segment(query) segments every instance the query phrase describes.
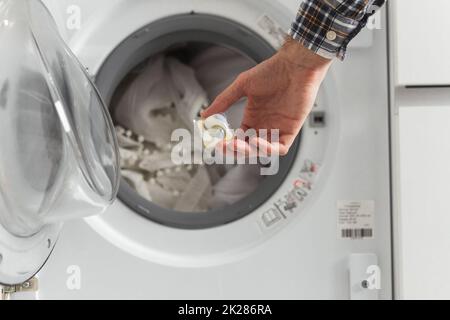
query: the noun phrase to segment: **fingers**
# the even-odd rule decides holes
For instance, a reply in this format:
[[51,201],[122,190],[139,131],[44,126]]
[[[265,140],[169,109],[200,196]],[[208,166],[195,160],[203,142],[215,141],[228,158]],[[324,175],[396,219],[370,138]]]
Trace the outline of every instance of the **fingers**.
[[245,94],[243,86],[243,82],[240,77],[234,81],[227,89],[216,98],[209,108],[202,112],[201,117],[205,118],[209,117],[215,114],[222,113],[229,109],[232,105],[242,98]]
[[249,142],[252,146],[258,150],[258,154],[261,156],[282,156],[286,155],[289,151],[289,147],[286,145],[279,142],[270,142],[262,138],[258,137],[252,137]]
[[253,137],[248,140],[248,142],[237,138],[227,142],[222,142],[215,151],[220,151],[221,155],[235,156],[248,158],[269,157],[278,156],[282,156],[286,155],[289,151],[289,147],[285,145],[278,142],[270,142],[262,138],[258,137]]
[[234,138],[236,139],[234,139],[230,141],[223,141],[221,142],[217,145],[215,150],[218,155],[222,156],[233,157],[231,156],[244,157],[248,157],[251,153],[251,147],[247,142]]
[[271,143],[268,141],[259,137],[252,137],[249,141],[249,143],[255,147],[262,154],[269,156],[273,153],[278,153],[278,147],[274,144],[276,143]]

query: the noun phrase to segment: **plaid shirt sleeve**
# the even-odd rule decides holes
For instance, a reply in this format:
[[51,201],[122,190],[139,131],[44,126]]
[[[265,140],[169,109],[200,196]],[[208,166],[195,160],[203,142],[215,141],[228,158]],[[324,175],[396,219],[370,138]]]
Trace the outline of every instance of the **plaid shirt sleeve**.
[[303,0],[296,19],[292,25],[289,35],[307,48],[326,58],[330,59],[337,57],[342,60],[344,59],[348,43],[356,36],[367,23],[369,17],[377,11],[385,2],[385,0]]

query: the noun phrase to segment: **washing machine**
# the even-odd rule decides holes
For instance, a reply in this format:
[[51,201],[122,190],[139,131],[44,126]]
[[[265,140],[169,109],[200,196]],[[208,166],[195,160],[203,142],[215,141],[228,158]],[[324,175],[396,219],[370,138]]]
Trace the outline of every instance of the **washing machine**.
[[[312,113],[288,155],[280,159],[278,173],[265,178],[253,192],[237,202],[219,209],[205,212],[181,212],[163,208],[139,196],[125,180],[121,180],[116,202],[109,206],[109,198],[96,207],[98,212],[90,211],[77,203],[61,204],[53,219],[46,220],[44,236],[40,231],[39,249],[18,253],[12,248],[0,253],[0,276],[23,282],[37,273],[39,299],[391,299],[393,295],[390,189],[387,36],[384,11],[377,18],[379,27],[364,31],[352,44],[345,62],[335,62],[321,88]],[[80,62],[108,108],[120,84],[133,69],[154,55],[176,48],[187,48],[192,52],[209,45],[226,47],[258,63],[272,56],[281,45],[300,4],[300,0],[95,0],[45,0],[63,38]],[[113,149],[117,147],[112,138],[98,140],[95,136],[85,135],[86,144],[109,146],[99,161],[109,167],[109,195],[114,193]],[[103,134],[112,127],[105,115],[98,118]],[[83,171],[79,163],[74,170]],[[69,188],[63,182],[58,188]]]

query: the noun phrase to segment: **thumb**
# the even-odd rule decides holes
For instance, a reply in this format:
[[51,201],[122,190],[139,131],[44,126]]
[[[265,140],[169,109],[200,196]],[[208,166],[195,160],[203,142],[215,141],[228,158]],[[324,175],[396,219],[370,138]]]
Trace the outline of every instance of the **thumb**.
[[206,110],[201,113],[201,117],[205,118],[209,117],[215,114],[222,113],[229,109],[232,105],[245,96],[245,93],[242,82],[240,77],[234,81],[229,87],[222,92]]

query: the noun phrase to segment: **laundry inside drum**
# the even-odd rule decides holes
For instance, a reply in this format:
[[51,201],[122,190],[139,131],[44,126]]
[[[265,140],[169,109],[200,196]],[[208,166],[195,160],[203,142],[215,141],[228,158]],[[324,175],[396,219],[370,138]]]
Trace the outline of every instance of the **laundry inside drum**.
[[[130,71],[120,83],[111,100],[111,111],[116,127],[121,157],[121,170],[124,181],[142,198],[162,208],[182,212],[206,212],[230,206],[252,194],[265,178],[261,173],[260,165],[214,164],[210,165],[194,163],[175,164],[172,157],[173,148],[181,142],[171,140],[174,130],[182,129],[194,135],[194,127],[193,120],[199,119],[200,113],[242,72],[255,66],[255,61],[240,52],[221,46],[198,42],[190,42],[175,45],[164,51],[155,53]],[[247,100],[242,99],[225,114],[232,128],[239,128]]]
[[[125,214],[129,210],[150,221],[172,228],[195,230],[219,227],[231,223],[258,212],[258,208],[271,201],[272,197],[286,181],[300,149],[300,138],[296,139],[288,154],[277,160],[275,166],[245,165],[201,165],[193,163],[179,166],[172,161],[170,152],[174,145],[171,141],[171,134],[176,128],[193,132],[193,120],[199,116],[199,112],[208,105],[243,72],[276,54],[276,49],[255,31],[235,21],[216,16],[195,13],[191,14],[171,16],[152,22],[131,34],[113,49],[96,74],[95,81],[102,96],[109,107],[116,129],[121,151],[121,167],[122,177],[118,197],[123,205],[115,208]],[[225,113],[229,126],[235,129],[240,127],[246,101],[242,100]],[[273,175],[261,175],[267,167],[277,170]]]

